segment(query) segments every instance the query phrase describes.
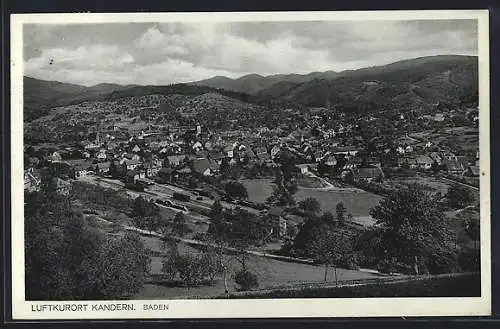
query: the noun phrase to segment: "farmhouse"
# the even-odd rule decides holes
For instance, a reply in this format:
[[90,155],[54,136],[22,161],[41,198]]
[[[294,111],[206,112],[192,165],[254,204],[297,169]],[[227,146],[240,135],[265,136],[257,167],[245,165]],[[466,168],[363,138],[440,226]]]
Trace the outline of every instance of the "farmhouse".
[[419,156],[417,156],[416,159],[417,164],[420,169],[426,169],[424,170],[430,169],[434,161],[429,156],[421,155]]
[[172,156],[167,156],[167,159],[170,166],[174,167],[178,166],[183,162],[186,157],[186,155],[170,155]]
[[296,165],[296,166],[300,171],[301,174],[305,174],[309,172],[309,166],[306,164],[300,164]]
[[473,177],[479,177],[480,175],[480,171],[478,166],[469,166],[468,168],[467,175]]
[[359,180],[363,179],[367,181],[371,181],[380,178],[384,178],[384,174],[380,167],[372,166],[374,167],[360,168],[356,168],[352,170],[353,176],[355,181],[359,181]]
[[72,167],[74,171],[74,176],[77,180],[79,178],[88,176],[88,175],[93,173],[92,166],[93,165],[89,162],[84,160],[73,164]]
[[195,159],[193,163],[193,171],[204,176],[211,176],[215,174],[218,170],[219,169],[219,165],[214,160],[204,159]]
[[120,162],[121,165],[125,164],[128,171],[129,170],[133,170],[135,169],[141,164],[140,161],[136,160],[122,159]]

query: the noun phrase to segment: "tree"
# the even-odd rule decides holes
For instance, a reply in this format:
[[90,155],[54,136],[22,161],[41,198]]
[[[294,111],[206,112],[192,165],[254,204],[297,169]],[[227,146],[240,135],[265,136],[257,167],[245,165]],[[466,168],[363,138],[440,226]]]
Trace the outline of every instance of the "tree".
[[178,212],[175,216],[173,220],[172,234],[176,236],[184,237],[186,234],[192,231],[187,223],[184,215],[182,212]]
[[334,266],[335,279],[335,283],[338,284],[337,270],[337,266],[345,262],[348,255],[352,253],[353,247],[352,238],[346,233],[341,230],[338,231],[326,228],[315,232],[315,239],[311,240],[310,248],[314,258],[325,266],[324,279],[325,283],[327,281],[328,273],[328,267],[332,265]]
[[306,257],[314,259],[319,263],[324,264],[325,268],[324,280],[327,280],[329,266],[334,265],[336,278],[337,280],[337,275],[336,266],[346,261],[347,256],[351,254],[353,250],[353,243],[350,235],[336,228],[332,213],[325,213],[320,219],[310,218],[302,224],[294,240],[292,247],[293,252],[298,256]]
[[[236,257],[243,269],[247,269],[247,260],[248,256],[247,251],[249,247],[259,244],[268,236],[272,226],[268,221],[249,212],[240,208],[224,211],[221,219],[213,220],[210,225],[207,234],[220,246],[227,246],[236,249],[238,252]],[[227,266],[225,266],[222,254],[222,248],[220,248],[219,258],[224,271],[225,288],[227,293],[227,287],[226,283],[227,275]]]
[[[109,238],[101,247],[99,257],[100,263],[93,269],[102,272],[97,278],[97,287],[101,295],[99,299],[116,299],[124,297],[130,297],[141,289],[144,282],[150,266],[150,259],[147,250],[142,243],[139,236],[135,233],[127,232],[124,237],[114,238]],[[88,264],[88,268],[92,268],[92,264]]]
[[49,173],[44,173],[41,178],[40,190],[47,198],[51,199],[55,199],[57,195],[57,180],[54,176]]
[[228,195],[234,198],[239,198],[237,199],[244,198],[248,198],[248,193],[245,187],[242,183],[235,181],[230,181],[225,184],[225,190]]
[[119,177],[118,170],[114,161],[111,161],[109,168],[109,173],[113,179]]
[[411,268],[416,259],[422,259],[431,273],[449,272],[455,269],[456,263],[454,248],[454,238],[438,202],[440,196],[430,191],[424,185],[413,184],[392,192],[376,206],[370,210],[370,214],[381,227],[380,234],[380,244],[377,248],[384,250],[384,259],[394,259],[403,265]]
[[205,276],[208,278],[210,282],[214,281],[216,276],[221,274],[224,270],[218,256],[216,251],[212,248],[204,252],[200,260],[200,265]]
[[258,279],[257,275],[246,269],[242,269],[235,273],[235,278],[234,276],[235,281],[239,286],[239,290],[243,290],[244,291],[252,289],[258,287]]
[[220,220],[222,216],[223,208],[221,204],[220,200],[215,200],[212,206],[210,211],[209,216],[211,220]]
[[479,212],[475,209],[468,209],[462,212],[456,217],[461,223],[463,229],[468,238],[472,240],[474,244],[474,248],[478,248],[478,243],[480,239],[480,221]]
[[465,207],[470,204],[474,201],[474,197],[469,188],[460,184],[454,184],[448,189],[447,196],[448,202],[451,207],[456,208],[461,208]]
[[337,203],[336,208],[337,221],[339,225],[343,225],[345,221],[345,215],[346,209],[342,202],[338,202],[340,203]]
[[149,257],[140,240],[135,236],[127,234],[123,237],[112,237],[106,236],[91,226],[81,213],[72,209],[70,200],[59,197],[55,199],[48,199],[45,195],[36,192],[26,194],[25,223],[25,250],[26,298],[32,300],[83,300],[116,299],[133,296],[141,288],[149,269]]
[[158,230],[160,226],[161,220],[158,207],[154,203],[150,202],[140,196],[135,199],[133,204],[131,216],[134,220],[134,224],[139,228],[153,231]]
[[307,197],[307,198],[299,202],[299,207],[305,211],[312,214],[316,214],[320,212],[321,206],[319,202],[316,198],[312,197]]
[[326,223],[335,224],[337,224],[335,216],[331,212],[327,211],[328,212],[325,212],[321,215],[320,220]]

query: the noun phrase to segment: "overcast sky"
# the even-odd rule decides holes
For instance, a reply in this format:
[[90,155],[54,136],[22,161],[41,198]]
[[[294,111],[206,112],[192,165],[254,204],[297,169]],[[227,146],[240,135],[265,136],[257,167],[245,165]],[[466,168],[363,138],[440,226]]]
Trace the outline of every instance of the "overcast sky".
[[477,55],[477,24],[475,20],[449,20],[431,21],[420,21],[253,22],[229,23],[192,23],[188,24],[172,23],[130,23],[71,25],[24,25],[23,34],[25,75],[42,79],[90,85],[106,82],[125,84],[163,84],[194,81],[221,75],[234,78],[251,73],[266,75],[282,73],[305,73],[330,70],[337,71],[391,63],[399,60],[429,55],[448,54]]

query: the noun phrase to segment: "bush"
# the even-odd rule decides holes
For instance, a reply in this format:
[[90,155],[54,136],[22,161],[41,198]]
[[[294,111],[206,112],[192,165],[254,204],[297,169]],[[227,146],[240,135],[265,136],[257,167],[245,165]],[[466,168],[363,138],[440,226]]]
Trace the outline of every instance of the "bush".
[[188,202],[190,200],[190,196],[188,195],[187,195],[180,193],[174,192],[172,195],[173,198],[181,201]]
[[245,269],[242,269],[236,273],[234,278],[236,283],[239,285],[239,290],[250,290],[258,287],[258,280],[257,276],[253,273]]
[[458,256],[458,261],[460,268],[464,271],[479,271],[480,269],[480,253],[479,249],[468,249],[460,252]]
[[239,182],[235,181],[230,181],[225,184],[225,192],[231,197],[240,199],[241,198],[247,198],[248,194],[246,189],[244,185]]

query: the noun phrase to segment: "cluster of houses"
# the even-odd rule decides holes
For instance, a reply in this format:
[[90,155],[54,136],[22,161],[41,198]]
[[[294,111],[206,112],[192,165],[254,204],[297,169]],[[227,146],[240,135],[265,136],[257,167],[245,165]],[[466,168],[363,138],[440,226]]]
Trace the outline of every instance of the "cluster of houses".
[[[365,140],[351,133],[352,125],[341,126],[336,132],[332,129],[297,129],[288,134],[280,130],[260,129],[256,131],[243,130],[212,133],[199,124],[175,130],[139,132],[135,134],[119,134],[120,129],[114,127],[97,131],[95,139],[84,141],[79,146],[67,147],[53,152],[46,158],[53,163],[64,163],[72,169],[71,177],[78,179],[92,174],[107,175],[113,167],[125,172],[134,179],[155,177],[162,168],[175,170],[176,174],[187,175],[194,173],[204,176],[214,176],[220,173],[220,168],[224,161],[228,165],[241,164],[246,165],[257,164],[271,167],[276,166],[275,161],[282,151],[293,153],[298,172],[305,174],[310,170],[315,170],[320,163],[327,166],[335,166],[343,157],[343,171],[352,173],[355,177],[370,180],[383,176],[380,154],[395,153],[397,158],[397,167],[407,167],[412,169],[429,170],[436,165],[454,175],[479,176],[478,156],[473,159],[436,149],[431,142],[421,142],[405,136],[395,142],[391,150],[383,142],[375,145],[379,153],[362,157],[358,155],[365,149]],[[36,167],[38,159],[29,158],[29,167]],[[25,178],[32,183],[36,183],[28,173]],[[191,138],[185,139],[188,131]]]

